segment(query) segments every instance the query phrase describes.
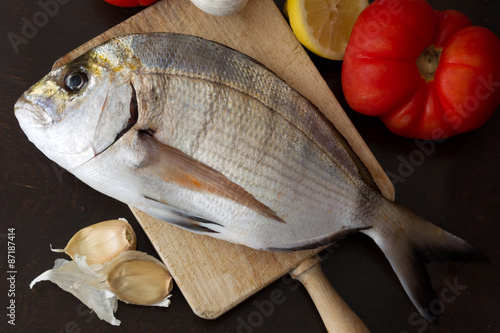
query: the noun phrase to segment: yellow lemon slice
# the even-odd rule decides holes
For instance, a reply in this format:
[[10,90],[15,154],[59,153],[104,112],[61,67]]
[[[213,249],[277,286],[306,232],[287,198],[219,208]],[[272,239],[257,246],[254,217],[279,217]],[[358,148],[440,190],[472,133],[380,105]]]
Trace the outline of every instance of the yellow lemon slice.
[[298,40],[308,49],[312,52],[322,57],[335,60],[342,60],[354,24],[362,10],[368,6],[368,0],[287,0],[284,8],[285,16],[288,16],[291,27]]

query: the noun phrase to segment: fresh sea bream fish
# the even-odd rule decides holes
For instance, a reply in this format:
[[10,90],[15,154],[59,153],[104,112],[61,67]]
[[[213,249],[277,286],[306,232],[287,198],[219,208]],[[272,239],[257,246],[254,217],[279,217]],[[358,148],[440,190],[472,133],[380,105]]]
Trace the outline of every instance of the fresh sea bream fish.
[[129,35],[109,40],[69,63],[52,71],[27,91],[15,105],[15,113],[21,127],[31,141],[48,157],[95,189],[167,222],[192,231],[257,249],[272,250],[296,250],[328,244],[353,232],[360,231],[371,237],[385,254],[409,296],[424,318],[431,319],[425,308],[434,297],[423,262],[433,259],[456,259],[479,260],[485,259],[475,248],[463,240],[416,216],[404,208],[385,199],[373,183],[366,169],[340,135],[315,106],[267,69],[247,56],[220,44],[193,36],[165,33]]

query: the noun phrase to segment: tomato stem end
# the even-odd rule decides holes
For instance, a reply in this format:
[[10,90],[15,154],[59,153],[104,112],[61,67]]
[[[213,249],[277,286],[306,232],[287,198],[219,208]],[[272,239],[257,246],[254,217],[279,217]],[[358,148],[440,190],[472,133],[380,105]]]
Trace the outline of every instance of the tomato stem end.
[[421,77],[425,79],[427,83],[428,82],[433,80],[437,68],[439,63],[440,55],[441,57],[442,48],[438,48],[432,45],[423,50],[423,51],[420,55],[416,61],[416,64],[419,70]]

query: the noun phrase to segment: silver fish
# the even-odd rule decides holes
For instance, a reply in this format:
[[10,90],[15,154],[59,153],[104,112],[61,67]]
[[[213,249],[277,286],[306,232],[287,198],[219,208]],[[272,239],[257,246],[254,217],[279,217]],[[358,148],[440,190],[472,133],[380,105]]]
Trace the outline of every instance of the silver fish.
[[425,318],[432,319],[425,309],[434,296],[423,263],[431,259],[452,259],[485,260],[478,250],[463,240],[416,216],[404,208],[385,199],[374,185],[366,169],[336,130],[312,104],[269,70],[247,56],[220,44],[196,37],[178,34],[157,33],[129,35],[112,39],[65,65],[54,70],[23,94],[15,106],[15,113],[21,127],[31,141],[48,157],[95,189],[167,222],[189,230],[257,249],[274,250],[298,250],[327,244],[358,230],[371,237],[383,251],[412,301]]

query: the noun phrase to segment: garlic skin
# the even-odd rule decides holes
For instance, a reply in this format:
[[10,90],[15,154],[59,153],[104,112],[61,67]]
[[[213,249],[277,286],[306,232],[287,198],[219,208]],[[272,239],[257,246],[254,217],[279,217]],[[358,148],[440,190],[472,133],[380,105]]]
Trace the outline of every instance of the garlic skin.
[[117,220],[111,220],[97,223],[80,230],[72,237],[64,249],[53,249],[54,252],[64,252],[74,259],[77,254],[85,257],[88,265],[102,264],[111,260],[124,251],[131,250],[135,250],[137,242],[134,230],[126,220],[121,218]]
[[243,8],[246,4],[248,0],[191,0],[191,2],[203,11],[211,15],[219,16],[223,16],[230,15],[237,12]]
[[[88,265],[83,257],[76,255],[74,261],[69,261],[65,259],[57,259],[52,269],[46,271],[34,279],[30,284],[30,290],[37,283],[43,281],[50,281],[56,284],[62,289],[72,294],[88,307],[94,311],[98,318],[106,321],[112,325],[119,326],[121,322],[113,316],[118,306],[118,301],[116,295],[109,290],[105,279]],[[100,264],[95,264],[93,268],[100,266]]]

